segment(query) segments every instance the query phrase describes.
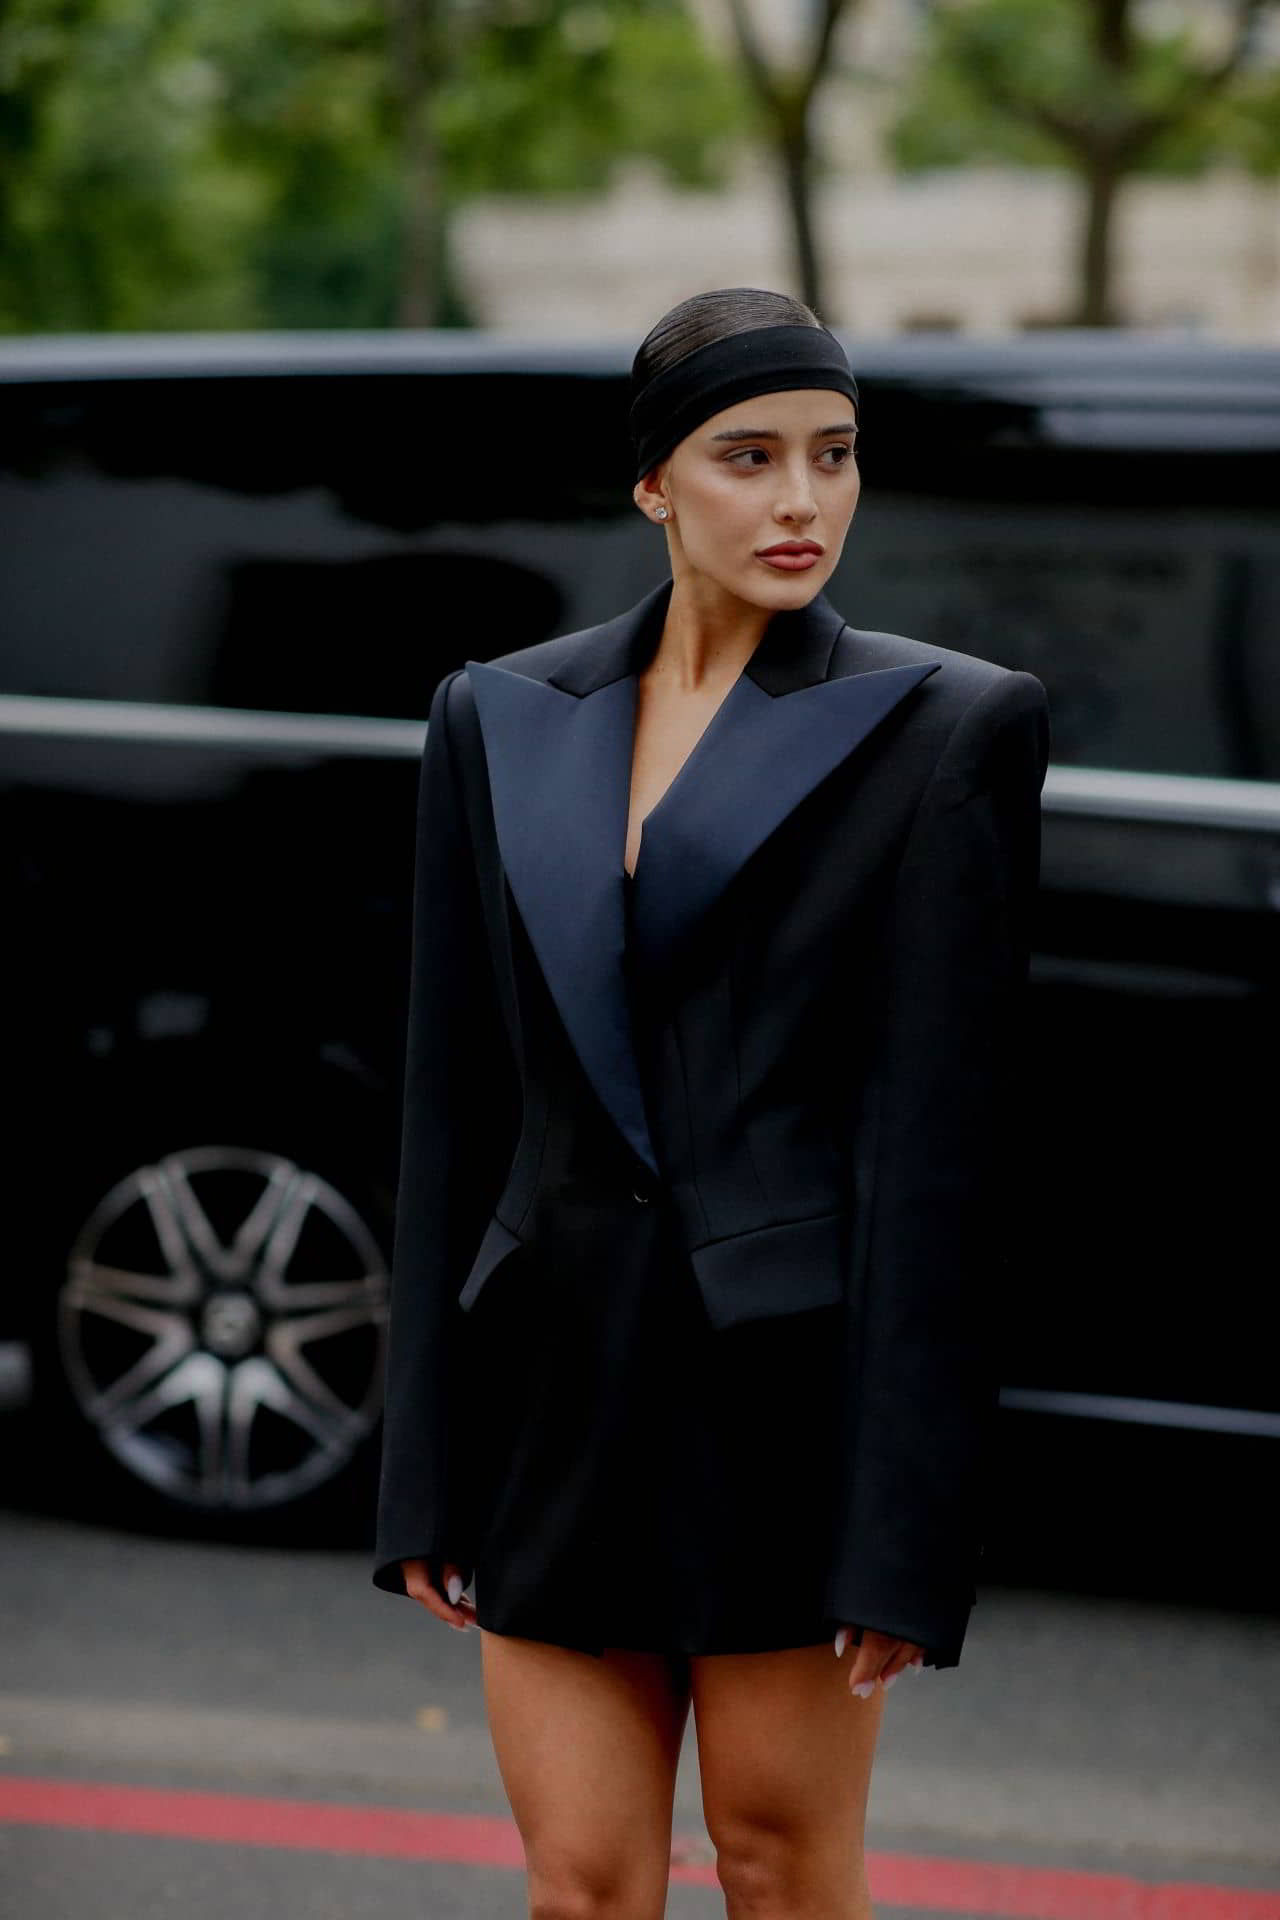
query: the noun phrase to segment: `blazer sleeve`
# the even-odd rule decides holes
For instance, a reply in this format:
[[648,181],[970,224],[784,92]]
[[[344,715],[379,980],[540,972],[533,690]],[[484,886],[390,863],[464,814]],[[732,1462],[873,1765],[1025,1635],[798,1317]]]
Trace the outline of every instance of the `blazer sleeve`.
[[456,1560],[471,1581],[474,1516],[463,1511],[465,1428],[476,1412],[459,1404],[465,1317],[456,1298],[508,1171],[513,1148],[506,1101],[514,1086],[514,1063],[502,1018],[449,725],[449,692],[462,668],[441,680],[432,699],[419,778],[402,1131],[394,1235],[373,1583],[387,1592],[405,1594],[401,1559],[422,1556],[432,1561],[434,1578],[443,1559]]
[[829,1610],[836,1619],[916,1641],[934,1666],[956,1665],[974,1598],[985,1479],[1000,1384],[999,1304],[1008,1258],[1010,1130],[1033,1119],[1012,1111],[1011,1091],[1028,973],[1031,917],[1039,875],[1041,790],[1050,753],[1046,691],[1034,675],[1010,671],[977,696],[955,723],[918,805],[888,903],[880,1025],[854,1149],[855,1236],[848,1311],[847,1437]]

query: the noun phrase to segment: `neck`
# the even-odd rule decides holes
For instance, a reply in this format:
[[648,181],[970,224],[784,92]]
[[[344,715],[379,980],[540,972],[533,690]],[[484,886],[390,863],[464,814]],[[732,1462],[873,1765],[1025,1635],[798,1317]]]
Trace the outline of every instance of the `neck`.
[[647,671],[667,679],[683,691],[695,691],[706,684],[736,678],[756,649],[772,617],[772,610],[744,601],[704,575],[677,570],[661,637]]

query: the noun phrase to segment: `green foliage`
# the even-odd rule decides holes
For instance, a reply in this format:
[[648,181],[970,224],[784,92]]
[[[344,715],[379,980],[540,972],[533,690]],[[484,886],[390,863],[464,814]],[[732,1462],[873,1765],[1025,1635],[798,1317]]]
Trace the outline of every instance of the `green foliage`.
[[1075,167],[1086,147],[1114,149],[1121,170],[1191,175],[1220,160],[1266,168],[1280,141],[1280,91],[1275,74],[1259,77],[1247,71],[1220,91],[1203,88],[1206,56],[1195,47],[1189,8],[1184,22],[1160,29],[1133,21],[1131,61],[1117,65],[1101,59],[1094,45],[1094,0],[943,0],[932,11],[926,49],[890,138],[891,155],[903,170],[959,166],[983,161]]
[[216,127],[219,75],[202,56],[197,10],[123,0],[18,0],[0,20],[0,323],[7,329],[236,325],[252,306],[242,262],[243,242],[264,202],[261,185],[218,154]]
[[[396,0],[11,0],[0,14],[0,331],[392,325],[407,212],[403,51],[394,30]],[[742,121],[737,84],[704,48],[681,0],[420,0],[435,35],[425,103],[435,158],[441,321],[466,319],[447,267],[448,213],[476,193],[601,191],[622,156],[648,155],[682,184],[717,180],[727,139]]]
[[1220,103],[1213,127],[1219,151],[1259,178],[1276,179],[1280,174],[1280,72],[1248,74],[1237,86],[1228,101]]
[[442,96],[438,122],[451,188],[459,196],[490,191],[540,193],[593,192],[605,188],[621,154],[650,156],[680,185],[711,185],[722,177],[723,142],[740,121],[740,101],[732,79],[703,48],[681,6],[650,4],[606,7],[569,6],[509,28],[477,36],[458,58],[456,77]]

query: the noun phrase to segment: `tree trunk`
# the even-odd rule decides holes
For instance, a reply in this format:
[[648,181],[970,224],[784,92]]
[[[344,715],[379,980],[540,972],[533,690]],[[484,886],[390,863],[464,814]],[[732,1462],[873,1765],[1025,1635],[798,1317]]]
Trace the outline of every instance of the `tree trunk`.
[[1082,176],[1084,199],[1079,260],[1079,301],[1073,324],[1088,327],[1107,327],[1122,324],[1112,305],[1113,255],[1113,217],[1123,179],[1122,171],[1112,159],[1094,157],[1087,165]]
[[[1111,141],[1083,152],[1084,207],[1080,248],[1079,298],[1075,325],[1103,327],[1120,324],[1112,308],[1112,259],[1113,213],[1124,176]],[[1132,84],[1135,53],[1131,16],[1131,0],[1091,0],[1094,51],[1102,70],[1104,101],[1114,101],[1115,91],[1126,91]]]
[[768,126],[769,140],[781,166],[799,297],[821,312],[823,300],[823,276],[813,207],[814,152],[811,128],[811,106],[830,70],[836,31],[850,0],[810,0],[810,11],[819,14],[810,53],[801,73],[788,77],[771,69],[752,21],[748,0],[728,0],[729,12],[749,84],[756,95]]
[[435,55],[439,43],[436,0],[391,0],[393,82],[399,117],[402,196],[401,254],[395,317],[397,326],[428,327],[438,323],[442,302],[442,266],[445,240],[441,172],[434,119]]
[[395,323],[402,327],[429,327],[435,325],[440,315],[443,241],[439,167],[434,138],[427,111],[423,108],[406,128],[403,150],[403,218],[401,263]]
[[799,297],[830,325],[830,317],[825,311],[821,270],[813,211],[813,151],[806,113],[797,117],[795,124],[779,128],[779,146],[787,205],[791,223],[793,256]]

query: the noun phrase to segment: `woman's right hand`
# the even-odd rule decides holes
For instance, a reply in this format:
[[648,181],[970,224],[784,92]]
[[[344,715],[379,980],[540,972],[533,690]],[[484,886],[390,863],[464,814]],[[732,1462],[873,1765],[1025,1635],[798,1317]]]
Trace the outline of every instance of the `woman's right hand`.
[[461,1594],[461,1570],[453,1563],[445,1562],[442,1570],[447,1592],[458,1596],[454,1604],[432,1584],[426,1559],[416,1558],[400,1561],[408,1596],[422,1604],[439,1619],[461,1631],[477,1625],[474,1603]]

